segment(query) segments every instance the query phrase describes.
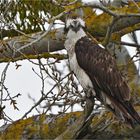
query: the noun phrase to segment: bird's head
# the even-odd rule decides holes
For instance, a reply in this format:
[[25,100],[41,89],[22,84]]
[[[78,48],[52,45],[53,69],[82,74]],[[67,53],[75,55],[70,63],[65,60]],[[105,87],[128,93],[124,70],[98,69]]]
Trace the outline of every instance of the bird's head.
[[82,29],[86,28],[85,27],[85,22],[80,18],[78,17],[73,19],[69,18],[66,20],[65,29],[66,32],[70,31],[70,30],[76,33]]

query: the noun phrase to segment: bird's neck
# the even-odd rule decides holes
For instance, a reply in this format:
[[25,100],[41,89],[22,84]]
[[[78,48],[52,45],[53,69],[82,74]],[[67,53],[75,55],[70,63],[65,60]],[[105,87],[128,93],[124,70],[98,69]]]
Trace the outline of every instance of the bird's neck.
[[83,37],[87,36],[83,29],[78,30],[80,31],[75,32],[71,30],[68,31],[66,38],[65,44],[64,45],[67,50],[68,51],[69,51],[73,49],[74,49],[74,47],[78,40],[82,38]]

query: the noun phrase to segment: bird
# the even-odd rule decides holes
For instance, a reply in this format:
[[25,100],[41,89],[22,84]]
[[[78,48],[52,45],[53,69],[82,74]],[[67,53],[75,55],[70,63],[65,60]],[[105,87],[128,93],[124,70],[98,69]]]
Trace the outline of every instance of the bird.
[[126,122],[132,126],[135,124],[140,124],[140,117],[131,102],[130,89],[127,83],[125,78],[119,70],[117,66],[115,58],[109,53],[105,47],[100,44],[96,42],[90,37],[88,35],[86,31],[86,25],[84,20],[80,17],[68,17],[66,20],[65,25],[65,29],[66,38],[64,44],[64,46],[67,51],[69,60],[70,68],[73,72],[87,95],[86,96],[87,98],[93,96],[92,97],[97,99],[118,118],[122,121]]

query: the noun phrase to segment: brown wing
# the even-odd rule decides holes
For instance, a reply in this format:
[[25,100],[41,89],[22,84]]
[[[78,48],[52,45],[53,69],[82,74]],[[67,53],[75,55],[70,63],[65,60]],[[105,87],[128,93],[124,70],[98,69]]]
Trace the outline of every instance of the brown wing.
[[80,67],[85,70],[85,71],[90,77],[92,81],[94,87],[99,89],[105,93],[106,95],[119,101],[122,102],[130,100],[130,92],[129,88],[127,84],[123,78],[116,65],[116,63],[113,57],[104,49],[95,44],[87,37],[83,37],[77,42],[75,48],[77,60]]

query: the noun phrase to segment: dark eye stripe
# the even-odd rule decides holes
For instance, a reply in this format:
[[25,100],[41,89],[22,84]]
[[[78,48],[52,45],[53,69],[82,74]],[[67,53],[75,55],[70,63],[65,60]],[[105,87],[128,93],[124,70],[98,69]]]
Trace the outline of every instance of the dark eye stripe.
[[74,25],[70,24],[69,28],[70,26],[70,28],[74,28]]

